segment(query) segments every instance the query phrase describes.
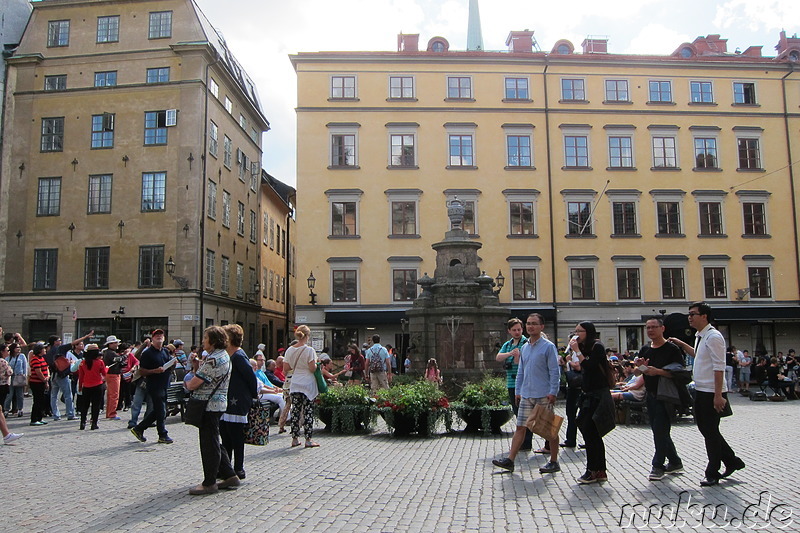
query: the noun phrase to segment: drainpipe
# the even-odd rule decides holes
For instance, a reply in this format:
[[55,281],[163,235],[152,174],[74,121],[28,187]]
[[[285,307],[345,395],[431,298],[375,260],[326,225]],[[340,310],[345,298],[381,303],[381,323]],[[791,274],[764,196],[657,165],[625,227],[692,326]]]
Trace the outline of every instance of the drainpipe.
[[545,55],[545,66],[543,72],[544,98],[545,114],[545,129],[547,161],[547,183],[549,207],[549,220],[551,271],[551,289],[553,297],[554,317],[553,322],[556,338],[558,338],[558,313],[556,293],[555,247],[554,242],[554,228],[552,172],[551,144],[550,131],[548,90],[547,83],[548,57]]
[[[290,309],[294,309],[291,305],[291,300],[290,283],[291,275],[289,261],[285,261],[285,276],[284,305],[285,325],[283,342],[286,343],[289,337],[290,325],[293,321],[290,315]],[[287,255],[291,255],[291,248],[292,242],[290,234],[291,220],[293,213],[293,208],[288,205],[289,209],[286,216],[286,221],[285,225],[287,234],[284,243],[287,249]],[[295,194],[288,199],[296,198]],[[293,256],[293,259],[296,263],[296,256]]]
[[793,164],[793,160],[791,145],[791,138],[789,122],[787,96],[785,80],[789,76],[794,73],[794,65],[789,62],[790,71],[781,78],[784,113],[784,119],[786,139],[788,162],[789,180],[790,184],[793,226],[796,269],[798,285],[800,289],[800,250],[798,250],[798,223],[797,216],[798,216],[795,190]]

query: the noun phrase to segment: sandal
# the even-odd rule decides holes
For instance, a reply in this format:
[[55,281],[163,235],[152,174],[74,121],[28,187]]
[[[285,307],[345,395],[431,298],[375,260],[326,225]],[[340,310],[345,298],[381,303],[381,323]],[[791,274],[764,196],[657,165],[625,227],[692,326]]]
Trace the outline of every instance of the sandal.
[[305,448],[315,448],[320,446],[319,444],[312,441],[306,441],[305,446]]
[[284,428],[279,428],[279,429],[278,433],[280,434],[285,433],[288,431]]
[[291,442],[291,447],[295,447],[300,446],[301,443],[300,442],[298,439],[293,439],[292,444]]
[[550,454],[551,453],[549,449],[543,448],[541,448],[536,450],[532,453],[546,454]]

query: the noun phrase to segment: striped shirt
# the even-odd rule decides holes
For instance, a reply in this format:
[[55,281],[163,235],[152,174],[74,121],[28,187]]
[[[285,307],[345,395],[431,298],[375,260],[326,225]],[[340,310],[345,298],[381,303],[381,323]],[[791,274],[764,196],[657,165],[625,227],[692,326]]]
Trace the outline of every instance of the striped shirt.
[[[48,366],[43,356],[31,355],[30,362],[30,373],[29,382],[34,383],[45,383],[49,378],[49,371]],[[36,372],[36,368],[40,369],[43,375],[44,379],[40,379]]]

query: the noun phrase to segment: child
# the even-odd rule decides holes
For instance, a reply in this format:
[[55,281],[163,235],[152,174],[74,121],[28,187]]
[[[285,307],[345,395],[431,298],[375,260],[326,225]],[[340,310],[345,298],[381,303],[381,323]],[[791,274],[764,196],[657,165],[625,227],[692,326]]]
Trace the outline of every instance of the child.
[[430,358],[428,361],[425,373],[425,379],[432,382],[438,384],[442,383],[441,373],[438,367],[437,362],[435,358]]

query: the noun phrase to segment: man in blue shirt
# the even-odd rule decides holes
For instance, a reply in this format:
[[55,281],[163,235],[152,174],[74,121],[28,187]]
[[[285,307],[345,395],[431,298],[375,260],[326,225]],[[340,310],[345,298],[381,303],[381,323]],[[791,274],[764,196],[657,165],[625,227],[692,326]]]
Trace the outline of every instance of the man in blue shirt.
[[[517,427],[512,440],[511,449],[507,458],[492,461],[494,465],[513,472],[515,458],[521,447],[527,430],[525,423],[536,404],[544,405],[553,410],[560,384],[560,372],[557,349],[554,344],[542,336],[545,323],[544,319],[538,312],[527,316],[526,327],[528,342],[522,347],[515,387],[515,400],[518,404]],[[550,461],[538,470],[542,473],[553,473],[561,471],[557,458],[559,446],[557,438],[549,442]]]
[[147,392],[151,399],[153,408],[138,425],[131,429],[134,436],[142,442],[146,442],[143,432],[155,421],[157,425],[157,431],[159,436],[158,443],[170,444],[174,441],[169,437],[165,426],[166,410],[166,397],[172,371],[172,366],[165,371],[163,365],[171,360],[167,351],[163,346],[165,339],[165,334],[163,330],[157,329],[152,332],[151,346],[143,351],[140,360],[140,373],[145,378]]

